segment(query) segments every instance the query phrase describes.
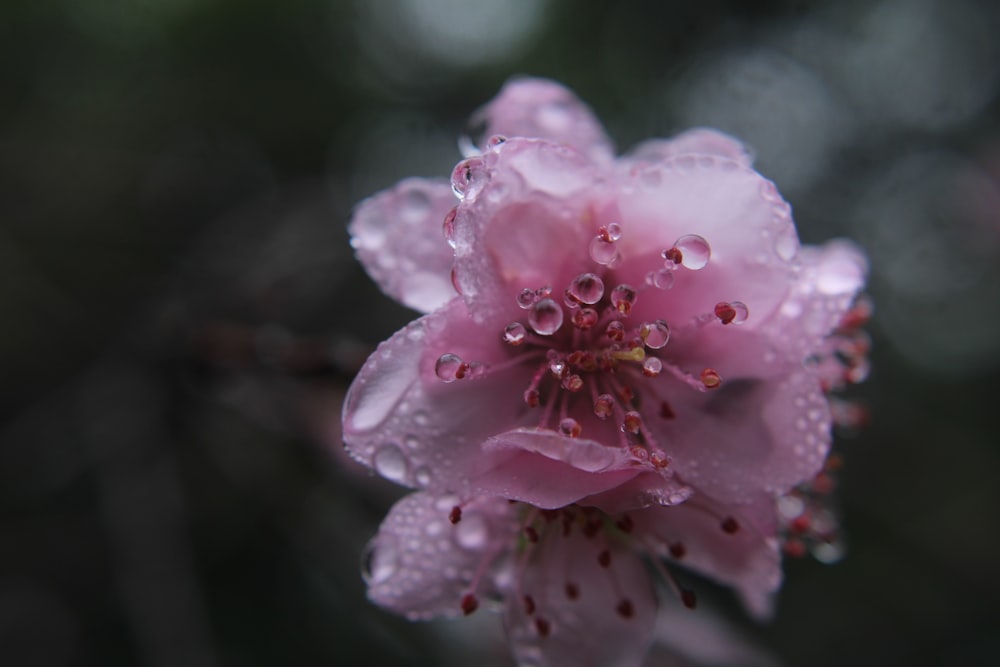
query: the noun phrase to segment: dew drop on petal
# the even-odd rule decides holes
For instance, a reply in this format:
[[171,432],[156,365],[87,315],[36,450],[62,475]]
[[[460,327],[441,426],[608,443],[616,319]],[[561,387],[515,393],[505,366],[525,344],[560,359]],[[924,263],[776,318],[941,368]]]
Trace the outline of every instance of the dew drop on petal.
[[506,326],[504,331],[503,338],[506,343],[513,346],[521,345],[526,340],[526,328],[519,322],[514,322]]
[[408,470],[408,461],[406,457],[399,447],[393,444],[387,444],[376,450],[373,459],[373,466],[376,472],[383,477],[391,481],[398,482],[403,482],[407,476]]
[[611,242],[615,242],[621,239],[622,233],[621,226],[617,223],[611,223],[600,228],[599,233],[600,237],[605,240]]
[[425,487],[431,482],[431,474],[429,469],[425,467],[419,467],[414,474],[414,481],[421,487]]
[[629,285],[625,284],[620,284],[613,289],[610,296],[611,303],[620,314],[624,315],[628,315],[636,301],[637,297],[637,293],[635,289]]
[[447,215],[446,215],[442,224],[442,232],[445,239],[451,248],[456,248],[457,244],[455,237],[455,223],[457,216],[457,207],[451,209]]
[[472,199],[482,190],[488,179],[488,173],[484,161],[480,158],[474,157],[461,161],[452,172],[451,181],[452,189],[460,199]]
[[711,253],[711,249],[709,244],[703,237],[693,234],[681,236],[673,246],[682,252],[681,265],[690,270],[699,270],[703,268],[708,264]]
[[362,554],[362,578],[370,585],[382,583],[389,579],[396,572],[398,557],[396,550],[388,540],[382,540],[377,551],[375,545],[376,539],[372,539],[366,546]]
[[455,381],[458,377],[460,369],[463,363],[462,359],[456,355],[451,353],[447,353],[440,356],[435,364],[435,373],[439,379],[447,383]]
[[536,298],[535,291],[527,288],[524,288],[518,295],[516,299],[518,306],[522,309],[527,309],[534,305]]
[[458,544],[465,549],[474,550],[478,550],[484,547],[488,538],[488,533],[486,524],[483,518],[477,514],[473,514],[463,517],[461,521],[455,525],[455,538]]
[[558,331],[563,324],[564,314],[562,309],[555,301],[550,298],[546,298],[541,300],[532,306],[529,316],[529,323],[534,331],[540,335],[551,335]]
[[640,336],[646,346],[652,349],[661,349],[669,342],[670,330],[668,324],[663,320],[658,320],[652,323],[643,323],[640,327]]
[[584,273],[575,277],[571,282],[567,290],[567,294],[578,302],[590,305],[594,304],[600,301],[604,294],[605,287],[601,278],[595,274],[591,273]]

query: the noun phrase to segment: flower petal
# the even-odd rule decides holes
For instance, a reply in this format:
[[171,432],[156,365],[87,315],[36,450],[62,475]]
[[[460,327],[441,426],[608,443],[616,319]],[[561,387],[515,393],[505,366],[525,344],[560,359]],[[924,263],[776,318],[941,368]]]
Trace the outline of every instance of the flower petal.
[[[369,598],[380,605],[414,620],[461,613],[461,597],[471,589],[473,580],[483,563],[496,556],[496,551],[514,539],[519,525],[510,504],[500,499],[478,499],[464,506],[462,520],[454,526],[447,518],[458,498],[418,492],[406,496],[395,504],[383,522],[366,555],[365,571]],[[477,595],[492,596],[485,579]]]
[[[539,546],[540,551],[528,564],[518,586],[508,592],[505,613],[505,622],[518,663],[540,667],[562,667],[568,665],[595,667],[635,667],[641,664],[650,645],[657,612],[657,602],[644,564],[633,552],[610,550],[598,539],[584,537],[581,531],[575,531],[567,537],[550,532]],[[608,568],[600,565],[601,552],[607,550],[610,557]],[[529,615],[522,596],[530,596],[534,604]],[[569,585],[575,586],[575,595],[569,594]]]
[[[738,505],[724,505],[702,494],[696,494],[691,500],[680,505],[663,508],[651,508],[630,514],[635,524],[635,532],[649,535],[662,544],[664,553],[669,553],[669,546],[683,545],[683,556],[676,560],[679,564],[720,583],[734,587],[750,612],[761,619],[770,612],[772,595],[782,582],[781,560],[775,533],[775,505],[771,498],[759,495],[749,502]],[[736,529],[728,532],[721,525],[728,518],[735,520]]]
[[458,202],[449,184],[444,181],[411,178],[400,182],[395,186],[361,202],[355,210],[349,229],[358,258],[369,274],[385,292],[411,308],[426,313],[438,308],[456,295],[451,283],[450,274],[454,253],[442,234],[442,224],[445,217]]
[[663,267],[660,251],[671,248],[680,237],[697,234],[709,242],[711,257],[702,270],[676,269],[672,290],[648,290],[636,304],[636,317],[669,317],[671,324],[681,324],[710,312],[718,302],[741,301],[749,307],[750,318],[741,326],[752,329],[764,323],[784,300],[795,284],[795,257],[800,247],[789,209],[771,183],[739,161],[710,155],[682,155],[639,169],[631,169],[624,173],[623,193],[618,202],[624,232],[620,243],[625,260],[620,272],[623,279],[642,285],[647,272]]
[[476,464],[477,471],[472,481],[474,492],[523,501],[544,509],[556,509],[573,503],[587,496],[615,488],[639,474],[640,470],[630,464],[629,459],[622,450],[605,446],[590,440],[570,438],[549,430],[539,429],[516,429],[489,439],[483,446],[483,456]]
[[493,135],[540,138],[571,146],[596,161],[607,162],[613,158],[613,147],[602,126],[588,106],[569,90],[554,81],[537,78],[516,78],[507,82],[497,96],[474,114],[471,122],[484,141]]
[[594,166],[578,152],[548,141],[523,139],[511,139],[480,158],[475,169],[484,172],[475,177],[485,183],[465,198],[459,206],[455,224],[455,280],[473,315],[479,322],[509,313],[517,295],[524,288],[534,289],[562,284],[591,265],[587,252],[588,245],[600,226],[617,219],[617,214]]
[[626,164],[648,164],[667,160],[676,156],[688,154],[717,156],[734,160],[748,167],[752,164],[753,156],[743,143],[731,136],[710,128],[694,128],[669,139],[658,138],[644,141],[632,149],[622,160]]
[[612,489],[581,499],[578,504],[597,508],[609,515],[615,515],[652,506],[666,506],[679,504],[687,500],[693,492],[691,488],[673,477],[650,472],[645,472]]
[[462,300],[457,298],[441,309],[413,322],[384,342],[368,360],[353,382],[343,405],[343,437],[349,454],[387,478],[403,484],[464,493],[471,464],[480,454],[480,445],[492,435],[538,420],[518,398],[511,396],[510,386],[528,386],[533,369],[519,366],[506,368],[481,378],[469,378],[446,383],[435,375],[435,361],[447,352],[485,365],[506,359],[507,353],[494,330],[484,330],[473,323]]

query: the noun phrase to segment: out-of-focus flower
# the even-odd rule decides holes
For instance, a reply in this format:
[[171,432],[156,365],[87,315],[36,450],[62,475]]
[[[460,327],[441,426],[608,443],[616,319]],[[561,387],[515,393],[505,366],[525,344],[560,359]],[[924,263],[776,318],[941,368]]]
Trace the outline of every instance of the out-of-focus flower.
[[644,557],[672,584],[661,559],[670,559],[737,589],[752,612],[763,616],[781,579],[776,500],[821,470],[831,442],[829,339],[864,282],[865,259],[845,241],[801,249],[789,210],[772,183],[754,172],[741,144],[713,130],[694,130],[671,140],[651,140],[616,161],[609,141],[591,112],[564,88],[543,80],[516,80],[474,118],[488,139],[453,171],[451,182],[410,179],[360,204],[350,227],[358,257],[387,293],[426,314],[383,343],[361,370],[344,403],[344,439],[351,454],[389,479],[423,490],[398,502],[381,528],[370,556],[370,597],[388,608],[415,618],[474,610],[482,599],[501,599],[516,656],[525,664],[639,664],[651,637],[656,604]]

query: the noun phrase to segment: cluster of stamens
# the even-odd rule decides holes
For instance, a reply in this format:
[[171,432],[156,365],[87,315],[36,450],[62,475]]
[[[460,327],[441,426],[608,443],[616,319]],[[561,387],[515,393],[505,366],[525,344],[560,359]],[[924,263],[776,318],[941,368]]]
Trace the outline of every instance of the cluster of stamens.
[[[602,422],[609,421],[617,426],[619,444],[629,448],[638,458],[665,467],[668,460],[645,425],[634,384],[644,382],[644,394],[658,398],[660,416],[665,419],[677,418],[675,410],[645,378],[670,377],[697,391],[715,390],[724,382],[717,370],[708,367],[691,371],[682,369],[664,353],[671,336],[671,326],[666,319],[634,322],[634,308],[644,290],[672,290],[679,270],[699,271],[709,264],[711,252],[708,242],[698,235],[685,235],[659,254],[663,263],[646,272],[645,285],[635,286],[614,280],[615,270],[625,262],[620,246],[622,231],[616,222],[600,227],[589,243],[589,257],[595,264],[593,270],[578,274],[559,293],[548,285],[535,288],[525,287],[516,297],[516,303],[525,316],[505,326],[500,338],[518,353],[508,362],[488,367],[450,353],[440,356],[434,369],[441,381],[450,382],[483,376],[523,362],[538,365],[522,396],[527,407],[543,409],[539,427],[552,428],[569,437],[582,436],[582,425],[572,417],[570,407],[586,399],[590,404],[590,412]],[[739,301],[718,303],[692,321],[674,324],[683,327],[702,327],[714,322],[723,325],[739,325],[748,318],[748,308]]]

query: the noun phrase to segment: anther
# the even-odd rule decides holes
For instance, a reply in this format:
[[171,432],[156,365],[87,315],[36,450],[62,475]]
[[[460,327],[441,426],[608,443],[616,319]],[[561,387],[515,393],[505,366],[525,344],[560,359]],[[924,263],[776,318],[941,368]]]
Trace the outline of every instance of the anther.
[[573,312],[571,319],[572,324],[577,328],[583,330],[588,330],[596,324],[599,318],[597,311],[592,308],[581,308]]
[[683,558],[686,554],[686,548],[682,542],[676,542],[669,545],[669,551],[671,556],[675,559],[679,560]]
[[538,617],[535,621],[536,630],[541,637],[549,637],[551,630],[551,626],[549,622],[544,618]]
[[629,315],[636,301],[637,293],[635,289],[629,285],[625,284],[620,284],[612,290],[610,298],[611,303],[618,312],[624,316]]
[[738,522],[735,518],[730,516],[725,518],[720,524],[721,528],[725,533],[729,534],[733,534],[737,532],[740,527]]
[[458,506],[454,506],[451,510],[448,517],[450,522],[453,524],[457,524],[461,521],[462,515],[462,509]]
[[621,321],[615,320],[608,324],[605,330],[605,335],[610,339],[614,341],[619,342],[624,339],[625,329]]
[[676,246],[663,250],[660,255],[664,259],[665,263],[669,263],[668,266],[681,264],[683,257],[683,253]]
[[604,568],[609,568],[611,563],[611,556],[610,551],[606,550],[602,550],[598,555],[597,561],[600,566]]
[[540,395],[538,389],[529,389],[524,392],[523,397],[526,404],[530,407],[537,407],[540,403]]
[[695,594],[693,590],[687,589],[681,589],[681,600],[685,607],[692,610],[696,608],[697,603],[697,599]]
[[623,598],[616,607],[616,610],[620,616],[626,619],[630,619],[635,615],[635,610],[632,602],[627,598]]
[[640,413],[636,411],[630,411],[625,414],[623,425],[623,429],[628,432],[634,434],[639,434],[642,424],[642,419]]
[[661,418],[666,419],[676,419],[676,414],[671,405],[666,401],[662,401],[660,405],[660,409],[659,414]]
[[727,302],[721,302],[715,305],[714,311],[715,315],[720,321],[724,325],[730,324],[736,318],[736,310]]
[[526,615],[531,615],[535,612],[536,607],[535,603],[533,599],[530,595],[523,595],[523,602]]
[[715,389],[721,385],[722,379],[718,372],[711,368],[704,368],[700,374],[700,379],[705,388],[710,389]]
[[576,374],[572,374],[563,379],[562,386],[569,391],[576,392],[583,388],[584,382],[580,376]]
[[667,468],[669,465],[669,460],[663,453],[659,452],[654,452],[650,454],[650,461],[655,467],[660,468]]
[[626,515],[621,516],[623,517],[616,522],[618,529],[625,533],[631,533],[634,527],[634,522],[630,515]]
[[609,394],[600,394],[594,402],[593,410],[594,414],[601,420],[605,420],[613,413],[614,403],[613,397]]
[[564,591],[567,598],[571,600],[575,600],[579,598],[580,593],[578,585],[572,582],[567,582],[564,587]]
[[559,426],[559,430],[562,434],[572,438],[578,438],[582,431],[582,428],[578,422],[574,419],[568,417],[561,420]]
[[537,531],[531,526],[525,526],[524,533],[529,542],[533,543],[537,543],[539,540],[539,536]]
[[465,616],[467,616],[473,613],[478,608],[479,604],[476,596],[472,593],[466,593],[461,600],[461,608]]

